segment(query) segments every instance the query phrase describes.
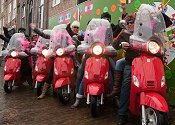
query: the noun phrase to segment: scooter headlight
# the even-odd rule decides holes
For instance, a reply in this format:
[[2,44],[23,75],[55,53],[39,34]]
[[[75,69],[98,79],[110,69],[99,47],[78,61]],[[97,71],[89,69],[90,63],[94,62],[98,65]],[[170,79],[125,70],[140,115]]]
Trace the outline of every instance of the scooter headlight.
[[93,47],[93,52],[95,55],[99,55],[102,54],[103,50],[102,46],[98,45],[97,45]]
[[161,87],[164,87],[166,81],[165,80],[165,76],[162,76],[161,83]]
[[133,76],[134,85],[138,87],[139,87],[139,82],[136,76]]
[[60,49],[57,49],[56,53],[58,56],[62,56],[64,54],[64,50],[62,48],[58,48]]
[[18,55],[16,51],[12,51],[11,54],[12,57],[16,57]]
[[148,48],[151,53],[154,54],[158,53],[160,49],[160,46],[155,42],[149,42],[148,44]]
[[48,55],[48,51],[49,50],[45,49],[43,51],[42,49],[42,54],[46,57]]

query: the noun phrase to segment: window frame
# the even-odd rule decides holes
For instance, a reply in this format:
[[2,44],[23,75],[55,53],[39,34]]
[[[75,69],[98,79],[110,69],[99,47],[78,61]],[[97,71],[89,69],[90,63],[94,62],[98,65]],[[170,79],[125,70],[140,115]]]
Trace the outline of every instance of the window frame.
[[52,7],[54,7],[62,2],[60,1],[62,0],[53,0],[52,3]]
[[40,1],[39,12],[39,18],[38,25],[39,23],[39,28],[43,28],[44,20],[44,0],[42,0]]
[[13,4],[12,13],[12,20],[15,19],[17,12],[17,4],[16,6],[17,3],[16,2],[18,1],[14,0],[13,0]]
[[8,6],[8,17],[7,22],[9,23],[11,21],[12,9],[12,2],[10,2]]
[[1,14],[4,10],[4,8],[5,0],[1,0]]

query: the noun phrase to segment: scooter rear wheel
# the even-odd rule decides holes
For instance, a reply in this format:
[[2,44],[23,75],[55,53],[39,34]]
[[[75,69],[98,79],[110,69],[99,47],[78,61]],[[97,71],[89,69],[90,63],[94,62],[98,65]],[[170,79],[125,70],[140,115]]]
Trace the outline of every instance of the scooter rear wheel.
[[5,81],[4,86],[4,91],[7,93],[11,93],[12,91],[13,86],[12,85],[13,81]]
[[96,117],[97,115],[97,96],[91,96],[91,100],[90,105],[91,113],[92,117]]
[[[148,106],[145,110],[146,118],[146,125],[167,125],[171,124],[169,123],[169,119],[167,113],[165,113],[161,112],[149,107]],[[141,123],[142,125],[142,122]]]
[[67,86],[62,86],[64,87],[59,88],[57,92],[57,96],[61,102],[63,105],[64,103],[64,105],[69,103],[70,101],[70,93],[68,93],[68,89]]

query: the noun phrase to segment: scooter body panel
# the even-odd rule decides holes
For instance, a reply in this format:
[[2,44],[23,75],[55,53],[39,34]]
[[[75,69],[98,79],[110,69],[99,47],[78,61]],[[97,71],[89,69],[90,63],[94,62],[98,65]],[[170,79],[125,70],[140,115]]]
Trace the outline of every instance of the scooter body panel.
[[88,84],[87,87],[87,93],[89,93],[91,95],[99,95],[103,93],[104,93],[104,84],[94,83],[90,83],[92,84]]
[[20,85],[22,81],[21,80],[21,70],[20,72],[21,68],[21,60],[18,58],[6,58],[4,73],[4,80],[7,81],[12,80],[16,81],[14,83],[14,85],[18,86]]
[[70,86],[75,86],[73,85],[74,81],[73,81],[75,74],[74,63],[72,58],[69,56],[60,56],[62,57],[57,57],[54,61],[54,75],[53,82],[55,90],[58,88],[68,84],[70,84]]
[[[89,92],[93,94],[94,95],[95,93],[95,95],[103,93],[107,93],[108,91],[109,74],[109,63],[107,59],[103,57],[92,57],[88,58],[85,65],[84,80],[84,91],[86,95],[86,92]],[[90,85],[91,84],[93,85]],[[90,90],[91,89],[93,90]]]
[[[133,60],[132,65],[132,71],[131,82],[130,101],[130,110],[133,114],[138,115],[139,115],[140,109],[140,97],[142,92],[146,92],[144,93],[150,92],[155,93],[156,98],[157,97],[159,97],[161,98],[156,100],[160,100],[165,96],[166,92],[166,83],[165,78],[164,67],[160,58],[153,56],[141,55]],[[164,85],[161,85],[161,83],[164,78]],[[156,96],[158,94],[161,96]],[[158,107],[160,106],[156,106],[154,107]],[[159,104],[154,104],[157,105]]]
[[70,78],[68,77],[64,77],[66,78],[61,78],[56,81],[55,84],[54,89],[57,89],[63,86],[70,84]]
[[141,105],[145,105],[157,110],[163,112],[169,112],[168,105],[164,97],[159,94],[154,92],[150,92],[146,93],[142,92],[140,95],[140,103]]

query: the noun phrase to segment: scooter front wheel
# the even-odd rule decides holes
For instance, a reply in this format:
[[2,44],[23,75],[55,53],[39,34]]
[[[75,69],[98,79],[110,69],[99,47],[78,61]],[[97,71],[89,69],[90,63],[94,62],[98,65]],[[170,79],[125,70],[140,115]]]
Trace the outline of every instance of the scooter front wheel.
[[[169,125],[170,123],[169,124],[169,119],[167,113],[161,112],[149,107],[148,106],[145,110],[146,121],[146,125]],[[141,123],[142,125],[142,122]]]
[[92,117],[96,117],[97,115],[97,96],[91,96],[91,100],[90,105],[91,113]]
[[13,82],[14,81],[9,80],[11,81],[5,81],[4,86],[4,91],[7,93],[11,93],[12,92],[13,84],[12,86]]
[[70,93],[68,93],[68,87],[66,86],[62,86],[64,87],[59,88],[57,92],[57,96],[63,105],[64,104],[68,104],[70,101]]

